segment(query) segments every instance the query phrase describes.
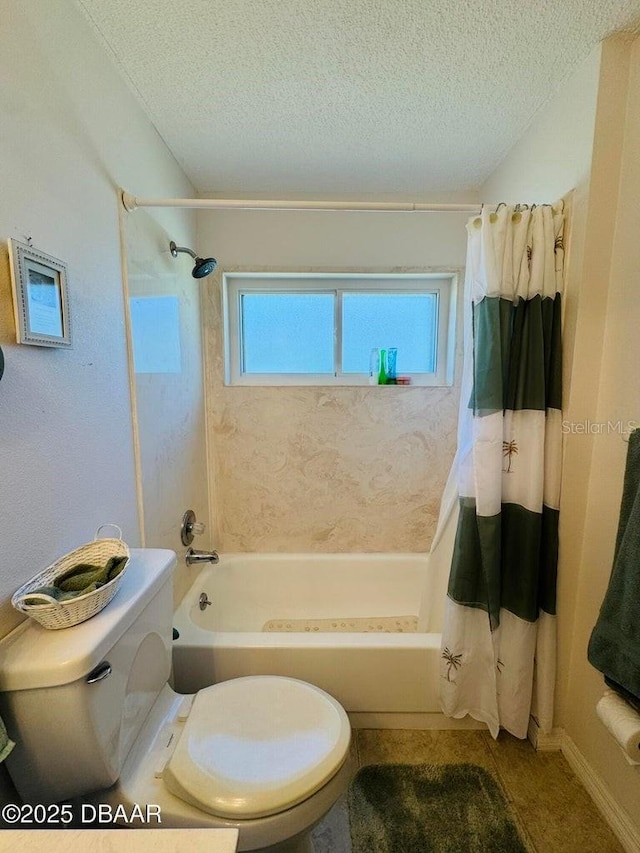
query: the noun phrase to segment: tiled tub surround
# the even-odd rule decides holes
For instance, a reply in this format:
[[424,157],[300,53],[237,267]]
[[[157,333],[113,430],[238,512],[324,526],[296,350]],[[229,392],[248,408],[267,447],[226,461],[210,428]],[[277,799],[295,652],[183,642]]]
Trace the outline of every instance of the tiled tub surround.
[[[351,713],[416,713],[441,715],[437,696],[442,590],[425,554],[239,554],[222,556],[218,565],[202,570],[174,616],[174,624],[180,635],[174,644],[174,678],[177,691],[191,693],[216,681],[249,674],[278,674],[307,680],[327,690]],[[292,631],[285,628],[289,621],[302,621],[302,630]],[[201,610],[198,603],[203,592],[211,603]],[[268,629],[273,620],[286,626],[282,631]],[[401,625],[392,633],[383,629],[396,621]],[[328,630],[312,630],[313,626],[324,623]],[[418,623],[419,630],[408,630]]]
[[450,387],[363,386],[359,387],[311,386],[253,387],[224,385],[221,269],[203,284],[208,398],[208,431],[213,488],[212,503],[217,547],[224,552],[390,552],[427,551],[435,530],[442,491],[455,453],[459,389],[458,380]]

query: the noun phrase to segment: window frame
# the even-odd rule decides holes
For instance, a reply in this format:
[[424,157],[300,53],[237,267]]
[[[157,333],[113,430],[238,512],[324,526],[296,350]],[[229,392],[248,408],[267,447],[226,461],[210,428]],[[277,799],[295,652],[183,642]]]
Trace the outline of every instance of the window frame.
[[[363,293],[435,293],[437,297],[438,322],[437,327],[436,368],[435,373],[419,373],[409,374],[413,386],[441,387],[453,385],[458,272],[453,270],[397,273],[363,272],[297,272],[227,271],[222,274],[225,383],[229,386],[370,386],[368,373],[342,373],[342,298],[344,292]],[[337,371],[332,374],[280,373],[250,374],[242,373],[241,364],[243,347],[240,304],[243,293],[285,293],[289,291],[308,294],[321,293],[334,293],[336,297],[334,305],[334,361]]]

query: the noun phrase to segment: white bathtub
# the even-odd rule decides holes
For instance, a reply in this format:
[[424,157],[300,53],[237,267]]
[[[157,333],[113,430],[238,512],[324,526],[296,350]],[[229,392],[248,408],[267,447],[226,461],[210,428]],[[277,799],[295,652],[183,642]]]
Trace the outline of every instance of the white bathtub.
[[[190,693],[219,681],[248,674],[279,674],[307,680],[330,692],[353,714],[432,714],[440,711],[437,695],[442,600],[424,602],[431,585],[428,554],[238,554],[221,556],[219,564],[201,570],[175,615],[174,624],[180,635],[174,643],[174,685],[179,692]],[[349,633],[342,631],[263,632],[263,625],[270,620],[331,619],[340,629],[340,621],[365,617],[418,616],[422,600],[421,622],[430,630],[412,633]],[[213,602],[202,612],[197,603],[202,592]]]

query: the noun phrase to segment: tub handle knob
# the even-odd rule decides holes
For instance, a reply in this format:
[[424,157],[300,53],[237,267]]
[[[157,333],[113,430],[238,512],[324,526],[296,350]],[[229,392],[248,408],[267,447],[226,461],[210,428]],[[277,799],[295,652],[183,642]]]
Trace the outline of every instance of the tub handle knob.
[[205,610],[207,606],[211,606],[212,603],[205,592],[201,592],[199,599],[199,607],[201,611]]
[[205,524],[196,521],[196,515],[192,509],[186,511],[183,517],[181,525],[181,540],[183,545],[188,546],[193,542],[194,536],[203,534],[205,530]]

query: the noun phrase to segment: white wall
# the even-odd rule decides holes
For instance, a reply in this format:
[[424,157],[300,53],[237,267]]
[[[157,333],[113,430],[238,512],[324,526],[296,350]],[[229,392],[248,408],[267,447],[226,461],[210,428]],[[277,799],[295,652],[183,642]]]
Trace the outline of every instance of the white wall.
[[568,80],[563,81],[556,94],[540,110],[523,136],[482,187],[481,196],[484,202],[531,203],[542,203],[554,201],[573,188],[578,188],[589,176],[592,151],[597,96],[599,81],[601,48],[597,47]]
[[[160,299],[176,307],[176,315],[163,325],[156,316],[141,328],[133,324],[134,351],[137,343],[139,360],[145,352],[155,354],[155,359],[137,364],[134,376],[135,399],[134,410],[139,446],[141,494],[143,506],[144,542],[145,547],[167,548],[181,555],[185,550],[180,538],[180,523],[186,509],[193,509],[198,520],[207,524],[206,534],[193,543],[195,548],[207,548],[210,543],[210,527],[206,465],[206,443],[200,298],[202,285],[191,276],[194,261],[183,252],[174,259],[169,250],[170,239],[178,239],[153,217],[152,212],[142,209],[125,215],[124,225],[129,295],[143,304]],[[174,598],[177,606],[195,576],[197,570],[188,568],[180,558],[174,577]],[[169,351],[173,357],[170,363],[161,363]]]
[[[567,424],[640,419],[637,365],[640,361],[637,271],[640,266],[637,199],[640,188],[637,155],[640,138],[640,44],[614,37],[603,43],[538,115],[531,128],[484,187],[483,197],[511,201],[552,201],[574,189],[569,198],[570,227],[565,306],[565,392],[564,415]],[[587,662],[586,648],[610,574],[622,483],[626,446],[618,432],[599,435],[570,433],[565,436],[561,509],[558,593],[559,660],[556,723],[566,731],[617,802],[626,811],[633,826],[640,831],[640,777],[628,765],[595,714],[595,706],[603,691],[603,679]]]
[[[0,0],[0,290],[0,344],[5,352],[6,370],[0,385],[0,635],[9,630],[19,618],[7,603],[16,587],[61,554],[90,539],[100,522],[117,521],[131,546],[139,543],[132,431],[124,321],[116,188],[121,185],[138,195],[191,195],[192,188],[126,87],[76,5],[65,0]],[[75,347],[70,351],[16,345],[5,238],[32,239],[34,246],[67,262]],[[193,215],[167,214],[161,219],[177,241],[193,240]]]
[[[597,406],[587,414],[592,422],[605,425],[619,421],[626,427],[632,423],[640,426],[640,300],[639,295],[640,235],[640,158],[640,38],[631,45],[623,42],[605,54],[610,78],[601,92],[601,100],[609,106],[616,99],[620,104],[619,115],[609,121],[607,138],[616,143],[601,151],[606,160],[601,169],[609,168],[612,161],[617,164],[617,181],[610,188],[618,202],[608,224],[612,231],[608,244],[609,271],[603,283],[607,296],[603,343],[597,390]],[[563,725],[584,756],[605,781],[617,800],[626,810],[636,831],[640,836],[640,773],[628,764],[596,716],[595,706],[603,691],[602,676],[586,661],[586,648],[609,580],[617,528],[627,446],[619,432],[603,428],[593,436],[591,467],[580,563],[579,584],[576,592],[572,655],[569,668],[567,696]],[[591,267],[591,254],[586,254],[586,263]],[[594,170],[601,164],[594,158]],[[600,205],[595,196],[590,203]]]
[[468,213],[409,213],[301,211],[199,211],[198,216],[198,249],[206,256],[213,254],[224,268],[241,265],[247,266],[332,267],[405,267],[431,265],[464,265],[466,252],[466,224]]

